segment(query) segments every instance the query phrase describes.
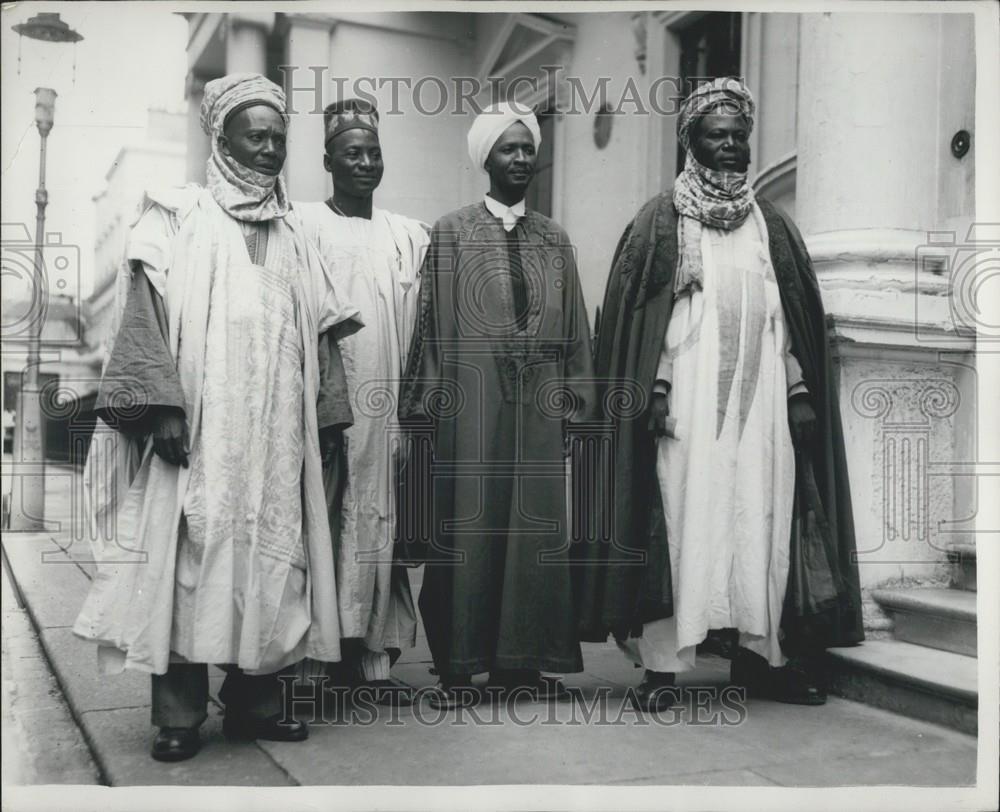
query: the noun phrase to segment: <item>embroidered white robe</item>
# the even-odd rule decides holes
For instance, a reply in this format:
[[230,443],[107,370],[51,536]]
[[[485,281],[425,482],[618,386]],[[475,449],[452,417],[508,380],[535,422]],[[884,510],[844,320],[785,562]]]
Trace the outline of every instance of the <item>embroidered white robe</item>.
[[115,516],[115,543],[100,548],[97,575],[73,631],[101,644],[104,664],[163,674],[171,660],[231,664],[253,673],[271,673],[304,657],[338,661],[340,634],[319,454],[316,410],[319,333],[357,317],[357,310],[339,295],[318,254],[303,239],[295,212],[259,225],[267,230],[266,255],[251,263],[241,224],[222,210],[207,190],[187,187],[151,196],[130,237],[126,260],[139,263],[165,307],[167,344],[175,364],[190,434],[190,467],[171,466],[154,453],[148,438],[136,471],[120,448],[135,442],[122,435],[100,451],[113,461],[106,473],[120,484],[94,492],[112,503],[93,505],[95,515]]
[[347,477],[339,519],[339,534],[334,531],[337,586],[342,637],[362,638],[369,652],[415,645],[416,617],[405,572],[392,573],[395,504],[394,481],[399,452],[396,410],[399,384],[412,332],[419,292],[420,268],[429,240],[426,227],[415,220],[375,208],[370,219],[337,215],[324,203],[295,204],[308,240],[317,247],[339,288],[359,310],[366,328],[340,342],[354,422],[345,432]]

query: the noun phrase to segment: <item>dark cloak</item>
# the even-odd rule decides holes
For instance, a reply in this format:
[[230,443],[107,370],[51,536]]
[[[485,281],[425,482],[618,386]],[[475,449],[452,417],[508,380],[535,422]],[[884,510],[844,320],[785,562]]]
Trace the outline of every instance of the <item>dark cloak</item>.
[[[532,669],[568,673],[582,670],[573,601],[563,441],[570,425],[594,407],[592,361],[589,327],[571,242],[556,222],[529,210],[509,234],[481,202],[444,216],[434,227],[422,274],[420,309],[400,397],[399,416],[415,438],[418,422],[426,425],[429,453],[419,465],[412,450],[407,465],[414,505],[401,498],[400,522],[408,526],[411,511],[425,516],[412,524],[422,529],[413,545],[426,565],[419,604],[432,655],[439,673],[476,673],[498,669]],[[523,278],[526,313],[518,310],[517,278]],[[418,564],[412,551],[401,557]]]
[[[616,250],[606,290],[595,351],[595,374],[606,386],[604,403],[616,403],[611,388],[631,389],[631,400],[644,406],[614,415],[614,438],[607,467],[612,484],[601,513],[593,522],[610,530],[612,539],[576,547],[580,628],[582,640],[604,641],[609,633],[622,637],[640,634],[643,623],[673,615],[671,576],[663,510],[655,470],[655,439],[649,425],[648,401],[673,304],[674,276],[678,260],[677,213],[669,190],[646,203],[625,230]],[[767,226],[770,256],[778,282],[787,329],[818,419],[812,441],[796,455],[796,494],[791,537],[789,582],[781,624],[786,650],[852,644],[863,640],[861,600],[852,509],[838,397],[820,289],[803,240],[793,222],[768,201],[757,198]]]

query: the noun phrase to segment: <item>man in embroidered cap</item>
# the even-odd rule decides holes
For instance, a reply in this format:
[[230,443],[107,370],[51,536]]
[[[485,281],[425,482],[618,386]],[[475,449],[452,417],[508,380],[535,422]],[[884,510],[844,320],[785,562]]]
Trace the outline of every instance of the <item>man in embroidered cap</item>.
[[792,703],[819,704],[826,700],[819,657],[824,646],[851,644],[863,639],[851,504],[838,402],[819,286],[801,237],[791,220],[753,192],[747,177],[755,103],[741,81],[725,77],[701,86],[684,102],[677,135],[686,152],[685,165],[674,186],[642,207],[621,238],[608,282],[595,356],[598,378],[630,383],[649,407],[644,413],[615,418],[611,542],[581,550],[587,563],[581,623],[584,639],[604,640],[611,631],[630,659],[647,669],[637,697],[647,710],[670,704],[675,674],[693,669],[698,648],[731,656],[733,679],[754,692]]
[[567,693],[561,682],[543,679],[540,672],[571,673],[583,669],[571,597],[564,452],[570,422],[586,417],[594,407],[589,326],[571,242],[559,224],[526,208],[524,198],[533,176],[540,132],[534,113],[502,104],[479,115],[468,133],[469,154],[475,168],[485,173],[490,185],[484,199],[442,217],[434,226],[423,272],[419,312],[400,399],[400,417],[418,439],[425,430],[432,441],[432,456],[413,455],[406,469],[412,483],[426,487],[407,489],[417,531],[401,540],[417,549],[426,542],[426,569],[418,603],[441,684],[431,702],[441,708],[476,701],[470,676],[489,671],[495,698],[506,690],[561,700]]
[[174,762],[196,754],[208,696],[207,664],[221,664],[228,672],[219,695],[226,708],[223,729],[228,736],[299,742],[307,736],[306,726],[290,717],[279,678],[304,657],[337,661],[340,637],[330,537],[324,506],[319,435],[334,435],[351,421],[343,385],[320,392],[319,336],[346,335],[360,327],[356,310],[340,294],[289,206],[282,178],[287,121],[283,92],[259,74],[232,74],[206,84],[201,122],[212,143],[205,189],[195,185],[149,193],[127,243],[121,286],[127,289],[114,346],[106,363],[97,403],[98,416],[115,431],[107,443],[99,432],[87,465],[96,515],[114,521],[116,537],[100,551],[97,577],[74,628],[79,635],[98,642],[103,666],[134,669],[152,674],[153,758]]
[[333,538],[343,655],[342,662],[328,666],[333,685],[370,688],[379,703],[406,702],[410,689],[390,679],[390,666],[402,649],[416,644],[416,617],[406,569],[393,564],[396,510],[394,486],[398,465],[398,427],[395,407],[402,367],[413,328],[422,259],[427,249],[429,227],[418,221],[373,206],[373,195],[383,177],[384,163],[378,132],[379,116],[373,105],[355,98],[330,104],[324,111],[325,146],[323,165],[332,178],[333,196],[325,202],[296,204],[308,240],[317,247],[341,290],[359,309],[366,328],[341,342],[355,423],[345,432],[346,452],[324,468],[328,513]]

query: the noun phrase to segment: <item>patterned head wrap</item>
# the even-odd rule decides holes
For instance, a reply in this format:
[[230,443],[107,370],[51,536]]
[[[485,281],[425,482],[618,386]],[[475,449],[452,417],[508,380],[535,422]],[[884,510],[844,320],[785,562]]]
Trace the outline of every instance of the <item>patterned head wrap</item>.
[[673,192],[673,203],[680,215],[678,226],[679,258],[675,279],[675,294],[687,288],[703,287],[703,262],[701,252],[702,227],[707,226],[728,231],[736,229],[745,222],[754,205],[754,195],[746,172],[714,170],[703,165],[695,158],[690,145],[690,129],[699,117],[714,111],[723,114],[744,116],[751,131],[754,123],[755,105],[752,96],[740,79],[723,77],[701,86],[691,93],[682,106],[678,122],[678,140],[686,151],[684,169],[675,181]]
[[366,129],[378,135],[379,115],[375,106],[366,100],[352,98],[332,103],[324,109],[325,144],[329,144],[331,139],[343,132],[354,129]]
[[740,80],[724,76],[696,89],[683,104],[678,123],[678,139],[686,151],[684,169],[675,182],[673,197],[674,203],[679,212],[702,224],[725,230],[735,229],[744,222],[752,207],[754,199],[747,173],[711,169],[698,162],[692,151],[690,143],[690,129],[697,118],[713,111],[744,116],[752,130],[755,107],[752,96]]
[[279,86],[259,74],[245,73],[233,73],[206,83],[201,107],[200,122],[203,130],[211,139],[211,154],[208,160],[206,172],[208,188],[219,205],[237,220],[256,222],[282,217],[289,211],[289,204],[282,177],[265,175],[241,164],[221,151],[219,140],[229,119],[238,112],[251,106],[264,105],[271,107],[280,113],[287,126],[288,120],[284,93]]
[[490,151],[502,134],[513,124],[519,122],[527,127],[532,136],[537,151],[541,143],[541,132],[536,116],[531,110],[524,106],[510,103],[499,103],[489,107],[476,117],[468,133],[467,140],[470,159],[476,168],[485,172],[484,165]]
[[697,118],[716,110],[729,115],[742,115],[746,118],[751,132],[754,124],[755,105],[752,95],[740,79],[729,77],[722,77],[700,86],[687,97],[680,110],[678,124],[678,140],[685,150],[690,148],[690,128]]

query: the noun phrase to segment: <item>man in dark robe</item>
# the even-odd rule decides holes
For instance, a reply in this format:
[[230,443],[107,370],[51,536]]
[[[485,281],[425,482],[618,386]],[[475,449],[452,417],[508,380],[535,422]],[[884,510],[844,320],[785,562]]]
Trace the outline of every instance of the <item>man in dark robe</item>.
[[693,667],[696,649],[713,649],[733,657],[732,678],[755,693],[790,702],[820,705],[825,699],[820,655],[825,646],[854,644],[863,638],[852,511],[838,401],[820,291],[803,242],[792,221],[765,200],[755,199],[746,179],[754,107],[750,95],[738,80],[722,79],[697,89],[686,102],[679,119],[679,139],[688,148],[685,169],[674,187],[644,204],[619,241],[607,287],[595,355],[596,374],[610,386],[632,386],[648,408],[616,416],[608,542],[580,547],[582,639],[603,640],[612,632],[632,661],[647,668],[637,696],[645,708],[669,703],[675,674]]
[[472,164],[488,173],[490,185],[485,199],[442,217],[434,226],[422,276],[420,307],[400,399],[400,420],[414,432],[422,422],[431,427],[433,458],[428,470],[407,473],[418,482],[426,475],[426,499],[416,506],[427,518],[426,570],[418,603],[441,685],[431,704],[444,708],[475,701],[470,676],[489,671],[491,686],[566,698],[561,682],[543,679],[540,672],[577,673],[582,667],[572,599],[567,516],[565,447],[569,425],[587,414],[594,404],[590,334],[572,246],[562,227],[543,215],[525,209],[524,197],[533,174],[540,133],[535,116],[500,104],[477,117],[468,138]]

